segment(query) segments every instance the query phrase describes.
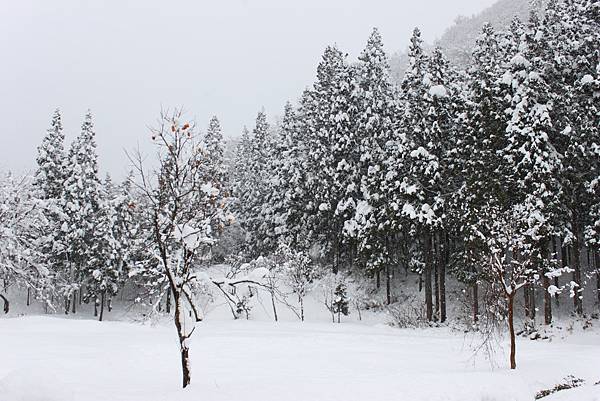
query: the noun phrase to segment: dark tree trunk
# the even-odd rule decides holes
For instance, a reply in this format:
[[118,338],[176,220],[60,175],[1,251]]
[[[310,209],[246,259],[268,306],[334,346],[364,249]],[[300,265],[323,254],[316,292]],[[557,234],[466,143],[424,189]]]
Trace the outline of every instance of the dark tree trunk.
[[432,259],[431,240],[431,236],[427,233],[424,238],[425,261],[424,276],[425,297],[426,309],[426,316],[428,321],[432,321],[433,317],[433,310],[432,287],[432,279],[431,275],[432,271]]
[[171,313],[171,289],[170,286],[167,292],[166,303],[166,313],[169,314]]
[[380,270],[377,270],[376,275],[376,288],[379,289],[380,289]]
[[527,318],[531,318],[531,306],[530,304],[531,298],[529,294],[530,286],[531,285],[527,284],[523,287],[523,295],[524,307],[525,317]]
[[278,321],[278,317],[277,312],[275,301],[275,293],[272,291],[271,290],[271,295],[272,307],[274,315],[274,319],[276,322]]
[[390,267],[389,263],[387,263],[385,268],[386,272],[386,304],[389,305],[391,304],[391,278]]
[[301,321],[304,321],[304,308],[303,297],[299,296],[298,298],[300,306],[300,309]]
[[516,369],[516,342],[514,324],[514,292],[507,295],[508,301],[508,320],[510,339],[510,369]]
[[596,286],[597,300],[599,308],[600,310],[600,253],[598,250],[594,250],[594,261],[596,277]]
[[77,291],[76,290],[73,292],[72,309],[72,313],[75,314],[76,312],[77,295]]
[[447,316],[446,309],[446,285],[445,281],[446,271],[446,266],[448,262],[449,254],[449,250],[448,237],[444,232],[440,243],[441,249],[440,255],[441,253],[440,262],[438,270],[439,278],[439,294],[440,320],[442,323],[446,321]]
[[103,321],[103,317],[105,302],[105,290],[101,292],[100,310],[99,321]]
[[183,388],[187,387],[191,381],[191,373],[189,359],[189,348],[186,341],[186,334],[184,331],[183,323],[185,318],[181,300],[180,298],[181,294],[174,290],[173,295],[175,303],[175,318],[174,320],[176,327],[180,344],[180,349],[182,369],[182,379]]
[[472,285],[473,301],[473,321],[474,323],[478,323],[479,317],[479,312],[478,291],[478,284],[476,280]]
[[3,311],[6,315],[9,311],[9,307],[10,305],[9,301],[4,295],[0,294],[0,297],[3,301]]
[[433,317],[436,322],[439,318],[440,312],[440,301],[439,294],[440,296],[439,283],[439,275],[440,253],[439,234],[434,234],[432,240],[433,243],[432,250],[433,255],[432,260],[433,267],[432,269],[433,277],[433,281],[434,289],[433,287],[434,299],[434,313]]
[[580,291],[582,288],[583,283],[581,279],[580,247],[579,234],[578,227],[575,219],[574,218],[573,226],[573,230],[574,240],[572,246],[573,258],[573,262],[571,267],[574,269],[573,276],[573,281],[579,285],[579,287],[575,288],[574,305],[575,312],[579,315],[583,315],[583,305]]
[[337,234],[336,237],[334,241],[333,246],[332,253],[333,251],[332,258],[332,262],[333,274],[337,274],[339,270],[338,262],[339,264],[339,237]]
[[[543,265],[541,271],[544,293],[544,324],[548,325],[552,323],[552,301],[551,296],[548,290],[550,283],[550,279],[545,274],[548,273],[548,269]],[[549,263],[548,250],[547,243],[543,242],[541,249],[541,263]]]
[[529,299],[530,311],[530,316],[532,321],[535,321],[536,315],[536,306],[535,291],[535,287],[532,283],[529,287],[529,293],[530,301]]
[[65,315],[67,315],[69,314],[70,306],[70,296],[65,296],[64,300],[65,308]]
[[98,312],[99,300],[97,296],[95,296],[94,301],[94,317],[98,317]]
[[27,289],[27,297],[26,306],[30,307],[30,296],[31,290],[29,286]]
[[[557,238],[553,236],[552,240],[553,254],[553,258],[555,258],[558,262],[558,249]],[[557,308],[559,305],[559,298],[558,300],[559,295],[557,292],[556,294],[554,294],[555,301]],[[554,277],[553,281],[555,281],[553,283],[558,289],[559,285],[559,281],[558,277]],[[561,265],[562,267],[563,250],[564,248],[561,247]]]

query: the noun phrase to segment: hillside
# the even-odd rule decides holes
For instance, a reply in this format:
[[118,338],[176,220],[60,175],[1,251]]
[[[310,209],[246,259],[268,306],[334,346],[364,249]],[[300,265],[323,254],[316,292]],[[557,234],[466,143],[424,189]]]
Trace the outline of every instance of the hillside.
[[[502,28],[508,26],[513,17],[517,16],[523,20],[527,20],[530,7],[530,0],[500,0],[480,13],[469,17],[462,16],[456,19],[455,23],[445,31],[441,38],[433,44],[438,45],[443,48],[446,55],[453,64],[461,66],[467,65],[469,61],[472,48],[480,32],[483,25],[488,22],[492,23],[495,28]],[[390,63],[392,75],[397,82],[401,80],[407,65],[408,59],[405,50],[394,54],[391,58]]]

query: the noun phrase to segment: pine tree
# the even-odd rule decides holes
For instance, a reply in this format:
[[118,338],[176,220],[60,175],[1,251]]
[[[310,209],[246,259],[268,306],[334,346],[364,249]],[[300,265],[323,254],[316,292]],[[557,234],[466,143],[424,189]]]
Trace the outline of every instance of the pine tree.
[[349,315],[349,304],[347,296],[347,290],[346,285],[343,281],[338,283],[335,289],[334,294],[334,299],[332,305],[332,312],[337,315],[338,324],[340,322],[340,318],[342,314],[345,316]]
[[41,202],[44,219],[39,222],[41,252],[45,264],[50,271],[49,276],[51,280],[60,280],[61,274],[65,269],[64,240],[65,234],[61,229],[65,216],[61,204],[66,176],[66,162],[64,150],[64,135],[62,125],[62,117],[58,108],[53,115],[51,125],[43,139],[42,143],[38,148],[37,163],[38,167],[34,179],[35,195]]
[[61,207],[66,217],[61,227],[64,237],[64,241],[61,245],[64,251],[66,264],[62,273],[62,293],[65,298],[65,312],[68,312],[70,296],[73,296],[72,311],[76,310],[75,294],[79,289],[93,255],[92,247],[95,241],[95,229],[98,223],[98,217],[100,209],[100,198],[97,160],[95,138],[91,112],[87,112],[80,134],[72,144],[69,151],[67,175]]
[[386,282],[387,304],[391,302],[390,286],[391,266],[393,258],[390,239],[396,232],[397,228],[393,224],[395,220],[394,199],[382,184],[387,174],[386,161],[388,157],[387,146],[397,135],[395,91],[389,76],[389,66],[379,31],[374,28],[365,48],[359,57],[359,62],[355,69],[352,95],[354,123],[356,127],[356,146],[351,155],[353,169],[357,170],[355,182],[346,193],[346,200],[339,212],[346,215],[345,234],[357,239],[360,253],[366,264],[370,274],[385,272]]
[[342,52],[336,48],[328,46],[317,69],[317,80],[314,84],[309,96],[304,100],[309,100],[311,105],[305,104],[307,119],[304,124],[305,133],[308,137],[310,152],[307,153],[307,187],[311,187],[310,201],[307,207],[307,213],[314,215],[313,225],[310,229],[316,242],[324,245],[327,262],[332,265],[334,271],[338,270],[343,250],[343,227],[347,216],[341,212],[345,209],[344,201],[348,192],[353,190],[356,183],[352,155],[356,147],[356,140],[351,118],[351,71]]
[[65,176],[65,172],[64,135],[62,125],[62,117],[59,109],[56,109],[53,115],[50,128],[46,133],[41,144],[38,148],[38,155],[36,160],[38,165],[35,180],[35,185],[41,192],[41,199],[59,199],[62,195]]
[[203,139],[209,161],[210,168],[208,173],[214,186],[221,189],[224,186],[225,174],[223,166],[224,158],[224,145],[222,132],[220,123],[217,117],[213,116],[210,121],[206,134]]

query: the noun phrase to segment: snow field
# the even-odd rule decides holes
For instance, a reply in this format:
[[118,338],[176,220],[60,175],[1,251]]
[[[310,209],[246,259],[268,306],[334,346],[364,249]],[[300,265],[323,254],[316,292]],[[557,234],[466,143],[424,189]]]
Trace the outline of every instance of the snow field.
[[554,386],[569,374],[586,379],[590,387],[560,392],[545,399],[585,401],[600,399],[600,386],[591,386],[600,379],[600,336],[598,332],[579,333],[549,342],[518,339],[518,366],[516,371],[507,370],[505,353],[499,351],[497,367],[493,368],[482,356],[472,357],[472,339],[448,329],[400,330],[381,325],[251,321],[208,320],[198,325],[191,342],[192,384],[187,390],[180,389],[180,364],[175,329],[165,322],[154,326],[123,322],[101,322],[50,317],[20,317],[0,320],[0,401],[174,401],[221,400],[292,401],[329,400],[493,401],[532,400],[537,391]]

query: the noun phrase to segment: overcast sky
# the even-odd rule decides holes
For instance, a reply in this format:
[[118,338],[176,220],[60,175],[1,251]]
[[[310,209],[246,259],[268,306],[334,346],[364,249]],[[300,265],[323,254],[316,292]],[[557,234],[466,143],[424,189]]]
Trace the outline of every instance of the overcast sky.
[[68,142],[78,133],[85,112],[89,107],[94,114],[101,171],[121,177],[129,166],[123,150],[139,146],[146,151],[150,150],[147,126],[154,123],[161,107],[183,106],[203,129],[213,113],[220,118],[226,136],[238,136],[244,124],[251,127],[257,111],[263,107],[271,117],[281,114],[284,102],[297,99],[303,88],[312,83],[321,54],[326,45],[335,43],[352,57],[357,57],[374,25],[381,30],[388,55],[406,48],[413,26],[420,26],[428,43],[440,36],[458,15],[471,15],[491,5],[495,0],[364,0],[213,0],[209,1],[123,0],[0,0],[0,168],[22,172],[34,169],[36,148],[49,124],[52,110],[61,107]]

